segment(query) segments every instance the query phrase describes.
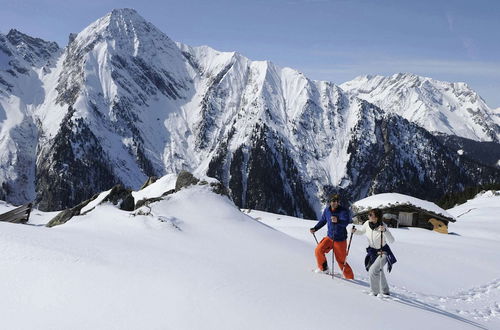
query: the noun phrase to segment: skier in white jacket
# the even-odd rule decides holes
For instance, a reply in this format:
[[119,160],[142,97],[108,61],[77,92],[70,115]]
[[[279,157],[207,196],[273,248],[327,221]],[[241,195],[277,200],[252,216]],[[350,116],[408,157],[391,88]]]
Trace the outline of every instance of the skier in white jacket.
[[371,293],[373,295],[390,295],[389,288],[383,269],[383,266],[388,262],[388,271],[391,272],[392,264],[397,261],[386,242],[394,243],[394,238],[386,226],[382,221],[382,211],[379,209],[373,209],[369,211],[369,220],[364,223],[362,227],[358,229],[354,227],[352,229],[353,234],[364,235],[367,237],[369,245],[367,249],[367,255],[365,259],[365,266],[369,273]]

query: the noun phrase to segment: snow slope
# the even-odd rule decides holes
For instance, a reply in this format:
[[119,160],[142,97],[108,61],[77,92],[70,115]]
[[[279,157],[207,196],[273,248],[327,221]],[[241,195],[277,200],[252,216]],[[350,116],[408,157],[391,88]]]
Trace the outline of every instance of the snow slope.
[[[350,259],[358,280],[351,282],[312,273],[314,243],[307,230],[314,222],[282,217],[279,221],[273,214],[251,211],[250,216],[261,217],[260,222],[241,212],[226,198],[213,193],[205,186],[195,186],[168,196],[165,200],[151,204],[151,215],[138,215],[120,210],[109,204],[99,205],[88,213],[55,228],[0,223],[0,280],[2,327],[19,329],[316,329],[330,323],[341,329],[402,329],[443,328],[450,329],[493,328],[499,325],[498,310],[499,273],[492,265],[498,265],[498,240],[468,232],[465,223],[481,216],[482,226],[500,228],[490,217],[498,212],[498,195],[487,202],[491,209],[484,213],[470,212],[462,216],[464,227],[459,223],[451,229],[459,235],[444,235],[422,230],[394,231],[397,241],[393,247],[399,260],[389,278],[395,298],[385,301],[366,295],[366,275],[360,270],[365,242],[354,241]],[[39,225],[48,215],[35,210],[30,223]],[[0,204],[0,212],[11,207],[5,204]],[[433,259],[418,249],[434,253]],[[473,258],[481,250],[483,259]]]
[[[500,192],[495,193],[489,192],[447,211],[457,219],[457,223],[450,223],[450,235],[445,235],[419,228],[390,229],[397,242],[390,245],[398,260],[388,278],[393,295],[412,306],[457,315],[479,323],[489,329],[500,328],[500,257],[498,252],[500,247]],[[303,242],[311,244],[311,260],[313,257],[314,239],[307,229],[315,225],[316,221],[301,221],[300,219],[251,210],[248,214],[262,222]],[[368,282],[367,273],[364,269],[363,262],[367,243],[363,237],[354,236],[348,259],[357,279]],[[319,240],[326,235],[326,226],[316,235]],[[422,327],[438,328],[435,324],[422,325]]]

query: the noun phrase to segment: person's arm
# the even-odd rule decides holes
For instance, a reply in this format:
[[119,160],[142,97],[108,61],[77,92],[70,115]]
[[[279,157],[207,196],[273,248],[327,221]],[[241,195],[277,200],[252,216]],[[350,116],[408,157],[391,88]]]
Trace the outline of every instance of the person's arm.
[[326,223],[327,220],[326,219],[325,210],[321,218],[316,225],[312,228],[310,228],[311,233],[312,232],[315,232],[322,228]]
[[354,228],[353,226],[352,231],[355,233],[353,234],[360,235],[364,235],[366,232],[366,228],[368,221],[365,221],[365,222],[362,226],[358,228],[359,227]]
[[389,243],[393,243],[395,240],[391,233],[388,229],[386,225],[384,223],[384,229],[383,234],[385,241]]

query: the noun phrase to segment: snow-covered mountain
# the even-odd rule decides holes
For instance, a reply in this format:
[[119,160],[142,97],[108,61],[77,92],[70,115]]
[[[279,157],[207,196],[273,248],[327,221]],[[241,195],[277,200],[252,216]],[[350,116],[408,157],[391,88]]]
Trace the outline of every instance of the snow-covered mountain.
[[[19,85],[19,97],[14,91],[14,78],[4,79],[0,101],[5,113],[2,123],[0,141],[11,148],[0,150],[0,168],[4,168],[0,196],[16,204],[35,198],[41,210],[61,209],[75,204],[118,183],[136,189],[150,176],[160,176],[185,170],[216,177],[230,188],[232,197],[240,207],[261,209],[313,218],[320,209],[320,197],[334,190],[343,192],[347,200],[355,200],[374,192],[396,191],[427,199],[436,199],[444,193],[461,189],[465,186],[495,181],[500,175],[498,170],[480,165],[445,147],[424,129],[395,114],[349,94],[330,82],[311,80],[293,69],[279,67],[268,61],[252,61],[237,53],[217,51],[206,46],[194,47],[176,43],[131,9],[118,9],[98,20],[76,35],[71,35],[69,45],[62,51],[48,43],[39,42],[29,47],[18,47],[37,60],[28,68],[25,85]],[[9,38],[3,37],[0,59],[3,67],[0,77],[8,76],[12,60],[25,58],[9,49],[15,48]],[[23,139],[12,138],[17,130]],[[15,96],[23,108],[11,101]]]
[[351,95],[354,95],[377,105],[386,111],[398,114],[411,121],[425,128],[435,135],[443,144],[467,157],[487,165],[497,167],[500,153],[500,111],[487,106],[478,94],[464,83],[452,83],[440,81],[407,73],[400,73],[389,77],[381,76],[361,76],[340,86]]
[[57,44],[28,36],[16,30],[12,30],[6,35],[0,34],[0,181],[0,198],[18,202],[33,200],[35,196],[34,180],[39,130],[39,124],[35,115],[37,109],[46,97],[44,77],[50,74],[61,52]]
[[341,84],[341,88],[351,94],[377,105],[386,111],[396,113],[432,132],[437,132],[466,138],[478,141],[487,141],[500,142],[500,112],[487,106],[482,98],[465,83],[452,83],[440,81],[407,73],[400,73],[388,77],[379,75],[375,76],[368,75],[358,77],[351,81]]

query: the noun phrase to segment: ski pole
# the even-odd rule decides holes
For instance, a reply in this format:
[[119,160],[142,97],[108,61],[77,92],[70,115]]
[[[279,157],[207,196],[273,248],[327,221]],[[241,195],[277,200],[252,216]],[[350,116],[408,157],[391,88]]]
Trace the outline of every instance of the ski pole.
[[[348,248],[347,249],[346,256],[343,264],[342,273],[344,273],[344,270],[347,263],[347,256],[349,255],[350,245],[351,247],[352,238],[354,233],[351,228],[351,234],[349,240]],[[353,224],[353,228],[355,229],[355,227]]]
[[[381,245],[380,250],[381,248],[380,255],[380,267],[379,272],[380,270],[379,277],[380,281],[379,286],[379,291],[382,290],[383,290],[382,285],[382,272],[383,266],[382,268],[383,262],[382,264],[383,253],[382,249],[383,243],[383,232],[381,229]],[[382,225],[383,227],[383,222]]]
[[332,269],[331,271],[332,279],[334,279],[334,250],[335,252],[334,247],[334,242],[332,238],[332,245],[333,243],[332,250]]
[[[334,254],[335,250],[334,237],[332,234],[332,260],[331,265],[332,263],[331,269],[332,267],[331,271],[332,279],[334,279]],[[332,226],[334,229],[337,223],[333,221],[337,217],[333,216],[331,218],[332,224]],[[332,231],[335,232],[335,230]]]
[[316,237],[314,232],[312,232],[312,236],[313,235],[315,240],[318,246],[319,243]]

